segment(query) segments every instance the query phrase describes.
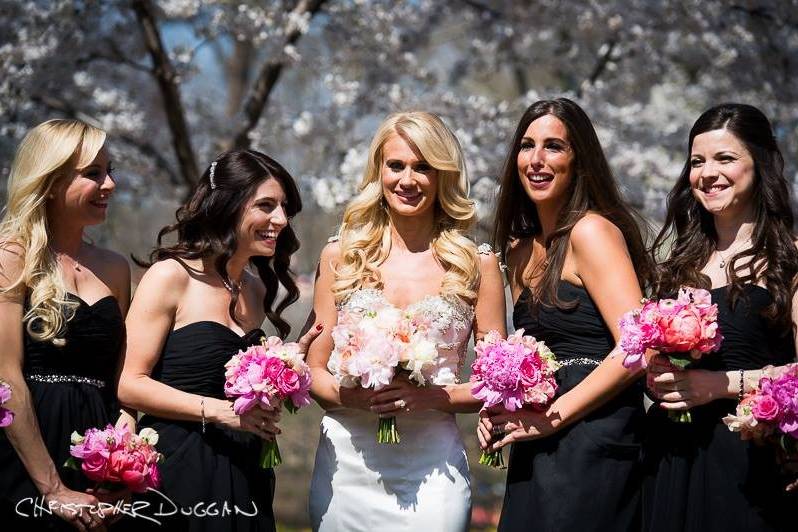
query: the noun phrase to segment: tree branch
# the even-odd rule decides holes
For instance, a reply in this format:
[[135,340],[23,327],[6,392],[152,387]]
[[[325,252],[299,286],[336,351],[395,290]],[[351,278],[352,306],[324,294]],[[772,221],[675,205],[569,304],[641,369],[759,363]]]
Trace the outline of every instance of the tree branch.
[[[250,144],[249,135],[256,126],[265,108],[271,94],[281,75],[284,65],[281,59],[266,62],[261,69],[253,86],[243,106],[244,123],[234,136],[233,144],[234,148],[247,148]],[[312,18],[320,9],[325,0],[300,0],[291,13],[290,22],[294,17],[308,14]],[[283,47],[295,44],[301,36],[300,28],[288,26]]]
[[605,52],[600,56],[591,73],[587,79],[577,88],[577,96],[581,97],[586,87],[589,86],[594,85],[596,82],[606,69],[608,63],[617,44],[617,38],[613,35],[603,44],[606,48]]
[[[176,185],[181,185],[182,181],[172,168],[170,164],[162,154],[161,151],[151,144],[136,138],[127,133],[111,132],[112,135],[124,142],[131,145],[144,155],[150,157],[155,160],[156,166],[162,170],[168,175],[170,182]],[[54,96],[33,94],[30,101],[43,105],[51,110],[59,112],[67,117],[81,120],[97,127],[101,127],[101,123],[92,116],[78,109],[71,104]]]
[[184,184],[190,187],[198,180],[199,173],[190,137],[184,109],[181,99],[175,70],[165,50],[158,28],[154,9],[151,0],[133,0],[131,6],[134,11],[142,33],[145,46],[153,62],[153,75],[157,82],[163,101],[163,107],[166,115],[172,138],[172,144],[178,161],[181,179]]

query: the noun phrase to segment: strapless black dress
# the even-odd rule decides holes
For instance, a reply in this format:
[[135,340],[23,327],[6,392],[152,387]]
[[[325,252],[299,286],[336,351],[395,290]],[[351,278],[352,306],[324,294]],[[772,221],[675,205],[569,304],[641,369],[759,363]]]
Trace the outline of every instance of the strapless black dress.
[[[640,489],[642,480],[639,460],[643,415],[642,384],[636,383],[583,419],[547,438],[513,444],[510,453],[504,502],[499,525],[499,531],[602,532],[640,530]],[[530,291],[525,289],[514,308],[513,319],[515,329],[524,328],[526,333],[544,341],[563,365],[556,375],[559,386],[558,396],[570,391],[587,376],[614,347],[615,342],[597,307],[584,288],[562,281],[558,287],[559,298],[565,301],[579,301],[573,310],[560,310],[552,306],[542,306],[534,313],[529,306]]]
[[[644,446],[645,481],[643,491],[644,530],[655,532],[697,531],[797,531],[795,511],[798,506],[798,494],[787,495],[784,491],[785,480],[780,477],[773,450],[740,440],[740,434],[730,432],[722,421],[724,416],[735,411],[737,400],[718,400],[691,409],[692,423],[684,424],[670,422],[665,411],[655,405],[649,411],[647,418],[647,435]],[[762,287],[748,285],[745,290],[748,300],[740,300],[733,311],[728,304],[728,293],[725,287],[713,289],[711,295],[719,310],[718,322],[724,338],[719,351],[698,361],[694,367],[719,371],[759,369],[767,365],[782,365],[796,360],[792,335],[772,330],[760,313],[771,301],[770,293]]]
[[[152,516],[155,510],[168,515],[156,517],[162,524],[156,529],[174,531],[181,530],[231,532],[276,530],[272,509],[275,480],[273,469],[260,469],[258,462],[262,441],[252,433],[227,429],[208,423],[204,434],[200,423],[178,421],[146,415],[140,420],[140,427],[151,427],[159,432],[158,450],[166,457],[160,468],[162,478],[161,495],[152,493],[143,498],[151,507],[140,512]],[[259,342],[263,331],[257,330],[242,337],[220,323],[201,320],[171,332],[165,342],[161,357],[151,373],[154,379],[185,392],[224,399],[225,363],[237,352]],[[137,518],[137,530],[153,526],[150,522]],[[191,515],[181,515],[181,508]]]
[[[37,342],[24,331],[23,338],[24,353],[23,374],[30,392],[42,438],[64,484],[70,489],[82,491],[95,485],[80,472],[63,466],[69,457],[70,436],[73,431],[83,432],[88,428],[104,426],[115,421],[118,413],[114,394],[116,373],[124,339],[124,323],[117,300],[110,295],[90,305],[74,295],[67,294],[79,304],[72,319],[67,323],[64,346],[58,347],[49,342]],[[28,514],[33,513],[33,499],[40,496],[27,471],[6,436],[5,430],[0,431],[0,522],[5,530],[75,530],[72,526],[54,516],[22,517],[17,512]]]

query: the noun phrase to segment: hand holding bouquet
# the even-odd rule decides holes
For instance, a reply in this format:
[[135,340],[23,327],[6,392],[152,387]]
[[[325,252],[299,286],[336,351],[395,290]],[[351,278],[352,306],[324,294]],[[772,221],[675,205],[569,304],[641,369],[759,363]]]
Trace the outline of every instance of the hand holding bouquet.
[[[681,287],[677,299],[644,300],[642,308],[629,312],[622,317],[619,324],[621,332],[620,345],[625,354],[623,362],[624,366],[631,369],[646,368],[645,354],[647,349],[657,350],[667,355],[671,364],[681,370],[685,369],[692,361],[718,349],[723,338],[717,324],[717,305],[711,303],[711,294],[706,290],[687,287]],[[672,412],[668,413],[674,421],[690,422],[690,412],[681,413]]]
[[[369,309],[339,310],[337,324],[332,332],[334,347],[327,367],[337,378],[341,386],[351,388],[357,386],[379,390],[391,383],[396,372],[403,369],[410,372],[409,379],[422,386],[428,381],[430,370],[436,366],[439,358],[437,349],[438,339],[434,328],[420,313],[414,314],[403,311],[387,303],[380,303]],[[377,443],[397,444],[401,441],[394,416],[378,420]]]
[[731,431],[740,433],[742,439],[762,442],[769,441],[775,443],[787,454],[794,455],[798,450],[798,363],[777,368],[771,367],[766,368],[756,388],[744,396],[738,405],[735,414],[728,415],[722,419]]
[[[553,398],[557,389],[557,385],[554,375],[559,366],[552,353],[543,342],[537,342],[533,336],[523,336],[524,329],[519,329],[505,340],[497,331],[491,331],[475,345],[477,357],[472,366],[472,393],[474,397],[483,401],[485,409],[501,403],[508,411],[515,411],[527,405],[540,409],[546,406]],[[504,467],[502,450],[489,453],[483,451],[479,463],[496,467]]]
[[132,492],[143,493],[149,488],[158,488],[160,484],[160,475],[157,465],[162,459],[162,455],[155,450],[158,439],[158,433],[150,428],[142,429],[137,436],[126,427],[116,428],[109,424],[105,429],[90,428],[82,435],[77,432],[72,432],[70,451],[71,457],[65,465],[82,471],[88,478],[101,484],[110,484],[112,489],[114,484],[122,484]]
[[[254,346],[233,356],[225,365],[226,369],[224,390],[227,397],[234,398],[234,413],[240,415],[258,406],[268,409],[278,408],[282,403],[290,413],[295,413],[300,407],[310,404],[309,392],[311,381],[310,370],[305,361],[300,345],[296,343],[283,343],[280,338],[273,336],[263,340],[262,345]],[[264,442],[259,463],[262,468],[270,468],[281,464],[282,460],[276,440]]]

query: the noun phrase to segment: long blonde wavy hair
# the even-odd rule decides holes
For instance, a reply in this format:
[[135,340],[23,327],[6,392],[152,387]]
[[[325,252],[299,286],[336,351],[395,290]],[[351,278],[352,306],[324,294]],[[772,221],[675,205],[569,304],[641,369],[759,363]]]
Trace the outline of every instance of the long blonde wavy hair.
[[7,183],[7,202],[0,225],[0,246],[20,249],[24,258],[21,275],[1,291],[25,290],[29,298],[23,320],[27,331],[35,340],[52,342],[56,345],[64,345],[63,335],[66,323],[74,314],[77,303],[66,298],[67,288],[60,274],[56,256],[49,246],[49,222],[47,216],[47,199],[54,187],[63,181],[71,178],[75,170],[90,165],[106,141],[106,132],[78,120],[54,119],[40,124],[27,133],[17,150]]
[[455,296],[469,303],[474,302],[479,281],[479,267],[475,244],[464,235],[475,223],[475,209],[473,201],[468,199],[469,183],[464,157],[457,138],[438,116],[425,112],[404,112],[390,115],[381,124],[370,145],[369,156],[358,194],[346,208],[339,234],[341,252],[340,261],[335,270],[336,278],[331,289],[337,302],[344,301],[352,292],[365,287],[383,288],[379,267],[387,258],[391,247],[391,225],[387,207],[384,201],[381,171],[383,163],[383,146],[393,135],[399,135],[418,150],[426,162],[438,171],[437,200],[435,207],[435,231],[431,246],[434,254],[445,270],[441,288],[441,295]]

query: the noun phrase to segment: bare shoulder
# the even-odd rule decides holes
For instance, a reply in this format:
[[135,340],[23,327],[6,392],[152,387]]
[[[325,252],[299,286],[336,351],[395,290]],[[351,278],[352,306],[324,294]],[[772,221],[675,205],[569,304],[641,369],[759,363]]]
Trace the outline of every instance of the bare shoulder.
[[488,243],[484,243],[477,246],[477,255],[479,262],[479,267],[482,274],[489,271],[498,270],[500,264],[499,255]]
[[606,246],[619,245],[625,247],[625,240],[623,235],[619,228],[608,219],[598,214],[592,213],[588,213],[579,220],[574,226],[570,235],[570,241],[575,251],[606,248]]
[[329,264],[331,265],[336,264],[340,261],[341,255],[341,247],[340,242],[336,240],[337,241],[328,242],[324,247],[321,252],[320,257],[320,264]]
[[156,262],[146,270],[142,278],[139,287],[145,286],[149,288],[169,288],[170,292],[176,289],[184,289],[187,285],[191,277],[185,266],[181,264],[178,260],[170,258]]
[[0,289],[12,285],[20,276],[24,269],[25,254],[22,246],[14,242],[5,242],[0,245]]

